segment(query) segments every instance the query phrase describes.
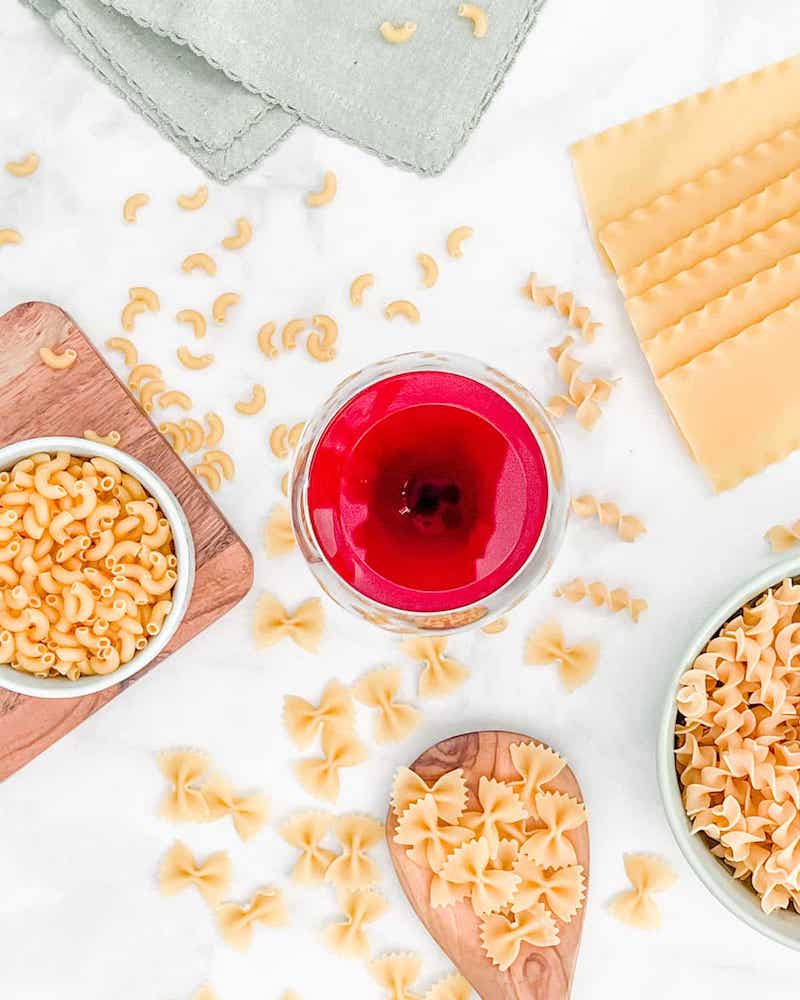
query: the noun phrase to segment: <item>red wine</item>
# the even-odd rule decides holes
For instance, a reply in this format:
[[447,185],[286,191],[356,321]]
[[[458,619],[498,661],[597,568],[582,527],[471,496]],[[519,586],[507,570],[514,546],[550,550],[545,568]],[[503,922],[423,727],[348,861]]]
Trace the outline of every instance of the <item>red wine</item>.
[[308,510],[316,539],[328,563],[342,579],[367,598],[395,609],[422,612],[448,611],[485,599],[514,576],[530,556],[543,529],[549,494],[546,465],[538,441],[523,416],[498,392],[471,378],[447,372],[424,370],[390,376],[359,392],[334,415],[320,436],[309,470]]

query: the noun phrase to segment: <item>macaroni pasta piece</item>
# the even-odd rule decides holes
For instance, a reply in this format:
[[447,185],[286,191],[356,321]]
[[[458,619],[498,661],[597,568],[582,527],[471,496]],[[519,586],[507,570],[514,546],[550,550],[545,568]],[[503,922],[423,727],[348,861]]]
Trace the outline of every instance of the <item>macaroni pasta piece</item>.
[[578,304],[573,293],[569,292],[561,292],[554,286],[546,286],[539,284],[536,272],[530,274],[529,280],[522,290],[523,294],[537,305],[552,308],[557,313],[568,321],[569,325],[579,331],[584,341],[591,343],[595,340],[597,331],[604,325],[593,320],[591,312],[587,307]]
[[139,209],[149,204],[150,200],[149,196],[144,193],[136,193],[129,196],[125,201],[123,205],[123,215],[124,221],[130,224],[138,221],[138,213]]
[[207,451],[204,455],[204,462],[218,466],[222,472],[224,479],[231,482],[235,477],[235,464],[232,458],[228,452],[221,449],[214,449]]
[[228,250],[235,250],[240,249],[247,245],[252,238],[253,231],[251,223],[245,218],[238,218],[235,223],[235,235],[226,237],[221,241],[221,245]]
[[248,400],[237,402],[235,406],[236,411],[244,415],[254,415],[261,411],[266,404],[266,391],[262,385],[258,384],[253,386],[250,399]]
[[262,649],[272,645],[288,636],[299,646],[309,652],[317,653],[324,626],[324,614],[322,604],[319,598],[308,599],[300,604],[291,616],[276,598],[271,595],[264,595],[259,599],[256,609],[254,628],[254,637],[257,649]]
[[387,304],[384,310],[384,314],[387,319],[392,320],[399,316],[403,316],[410,322],[415,324],[420,321],[420,313],[416,305],[408,300],[393,300]]
[[20,244],[24,241],[22,235],[15,229],[7,227],[5,228],[0,228],[0,246],[16,244]]
[[278,356],[279,352],[272,339],[276,331],[276,324],[273,322],[267,322],[259,330],[257,337],[257,341],[259,348],[265,357],[272,359]]
[[587,597],[595,607],[605,606],[614,613],[627,610],[635,624],[643,613],[648,609],[647,601],[641,598],[633,597],[623,588],[618,588],[611,590],[604,584],[598,581],[587,583],[580,578],[576,578],[555,591],[555,595],[576,604]]
[[159,811],[164,818],[173,822],[199,822],[207,820],[209,816],[209,808],[201,789],[200,784],[208,771],[209,761],[206,755],[187,750],[161,752],[157,757],[158,766],[171,787],[162,800]]
[[306,324],[304,319],[296,318],[289,321],[284,325],[281,336],[284,349],[288,350],[292,350],[296,349],[298,336],[305,328]]
[[240,951],[246,951],[251,944],[254,926],[258,924],[268,927],[280,927],[288,923],[288,916],[280,889],[265,888],[257,891],[249,904],[241,905],[233,903],[224,903],[217,908],[217,922],[222,937],[230,946]]
[[673,885],[678,877],[666,862],[656,856],[643,854],[629,854],[624,857],[625,870],[633,888],[616,896],[609,904],[608,909],[612,916],[624,923],[641,929],[650,930],[658,929],[661,922],[661,915],[657,904],[653,898],[654,893],[665,891]]
[[224,434],[224,424],[221,417],[212,411],[205,415],[205,420],[207,431],[205,442],[205,447],[215,447],[220,443]]
[[294,767],[295,773],[302,786],[312,795],[333,802],[338,798],[340,787],[339,771],[343,768],[356,766],[366,760],[367,752],[354,733],[335,727],[324,727],[321,739],[323,757],[305,759],[295,762]]
[[371,961],[368,966],[369,972],[375,980],[386,992],[387,1000],[413,1000],[417,995],[412,993],[411,989],[421,973],[422,963],[418,957],[410,953],[390,953]]
[[202,789],[209,811],[209,819],[214,820],[230,814],[235,829],[241,840],[246,841],[255,836],[267,822],[269,809],[267,797],[260,793],[244,795],[235,792],[227,780],[215,774]]
[[197,863],[186,845],[178,840],[168,852],[161,865],[159,873],[159,885],[161,893],[168,896],[175,895],[194,886],[209,905],[213,906],[219,903],[229,890],[231,879],[231,864],[228,852],[219,852],[209,855],[201,865]]
[[453,258],[459,258],[463,256],[463,250],[462,245],[464,241],[470,238],[474,235],[474,230],[468,226],[460,226],[453,230],[448,236],[446,242],[447,253]]
[[434,287],[438,280],[439,272],[438,265],[433,257],[426,253],[418,253],[417,260],[422,270],[422,282],[425,288],[429,288]]
[[134,286],[129,289],[129,297],[130,301],[143,301],[149,311],[156,312],[160,310],[160,300],[158,294],[151,288],[144,286]]
[[469,672],[464,666],[446,655],[447,640],[442,637],[412,637],[401,642],[401,649],[413,659],[424,664],[419,679],[419,696],[424,697],[439,697],[450,693],[464,682]]
[[195,453],[204,445],[206,435],[202,426],[198,421],[191,418],[185,418],[180,421],[179,426],[185,437],[185,449],[191,453]]
[[297,848],[301,853],[292,871],[292,881],[301,884],[318,884],[323,882],[328,868],[337,856],[335,852],[320,846],[321,842],[330,831],[332,820],[329,814],[318,812],[308,812],[296,816],[283,824],[280,830],[281,837],[293,847]]
[[136,318],[140,314],[147,311],[147,305],[142,299],[134,299],[128,301],[123,308],[121,314],[121,324],[123,329],[128,332],[134,331]]
[[590,518],[595,517],[602,525],[614,527],[621,540],[627,542],[634,542],[641,534],[646,532],[646,527],[640,519],[630,514],[622,514],[618,506],[611,502],[600,502],[593,495],[585,494],[572,500],[572,508],[575,514],[582,518]]
[[174,451],[179,454],[186,450],[186,434],[183,428],[177,423],[167,421],[159,424],[158,429],[168,440]]
[[176,320],[181,323],[188,323],[192,327],[194,335],[196,339],[201,339],[205,337],[207,332],[207,324],[205,318],[199,311],[191,309],[185,309],[180,311],[176,315]]
[[17,178],[27,177],[33,174],[38,168],[40,161],[39,156],[34,153],[30,153],[25,157],[17,161],[7,161],[5,165],[6,171]]
[[380,24],[378,29],[384,40],[394,45],[406,43],[412,38],[417,29],[417,24],[412,21],[407,21],[402,24],[398,25],[389,21],[385,21]]
[[163,394],[167,384],[161,379],[154,379],[143,384],[139,390],[139,398],[142,409],[146,413],[151,413],[155,404],[155,397],[160,394]]
[[338,188],[338,183],[336,175],[331,171],[326,171],[324,175],[322,187],[319,191],[309,192],[306,198],[307,204],[312,208],[320,207],[329,203],[335,198]]
[[368,850],[384,840],[384,827],[382,823],[367,816],[355,815],[345,815],[335,821],[333,828],[335,834],[342,846],[342,853],[331,862],[325,873],[325,881],[343,890],[369,889],[381,880],[381,871],[376,862],[367,854]]
[[121,441],[121,436],[119,432],[112,430],[105,435],[101,435],[91,429],[86,429],[83,434],[85,439],[99,443],[105,444],[111,447],[117,447]]
[[402,682],[402,671],[391,668],[384,668],[372,671],[363,677],[354,685],[353,694],[356,700],[368,707],[377,709],[378,713],[375,728],[375,738],[378,743],[397,742],[406,738],[421,722],[421,713],[413,706],[399,703],[395,701]]
[[503,633],[507,628],[509,623],[507,617],[501,617],[487,625],[481,627],[482,632],[487,635],[493,635]]
[[398,818],[412,805],[429,794],[434,798],[438,815],[443,822],[449,824],[457,824],[465,809],[467,798],[467,789],[462,768],[445,773],[430,786],[413,770],[404,767],[397,770],[394,781],[392,795],[392,806]]
[[215,466],[205,462],[200,462],[195,465],[192,470],[196,477],[203,479],[211,491],[216,492],[222,487],[222,476]]
[[225,292],[216,297],[212,305],[212,315],[214,320],[217,324],[222,325],[227,321],[227,313],[230,308],[239,304],[241,300],[239,294],[232,292]]
[[350,300],[352,305],[356,307],[362,306],[364,293],[369,288],[374,286],[375,280],[374,274],[370,273],[364,273],[354,278],[350,286]]
[[65,370],[73,366],[77,359],[77,353],[72,349],[66,349],[62,353],[58,354],[48,347],[43,347],[39,349],[39,355],[41,360],[47,367],[57,371]]
[[129,373],[128,382],[129,388],[135,391],[139,390],[142,385],[148,379],[162,379],[162,371],[158,366],[150,364],[136,364]]
[[275,457],[282,460],[287,458],[290,452],[288,441],[288,428],[286,424],[279,424],[274,427],[269,438],[270,449]]
[[598,643],[590,642],[579,643],[573,646],[567,646],[563,631],[555,621],[551,621],[538,627],[528,638],[525,650],[525,662],[532,665],[557,664],[562,682],[567,690],[572,692],[590,680],[594,673],[600,653]]
[[323,932],[323,941],[333,950],[344,957],[363,959],[369,952],[369,943],[366,931],[368,925],[383,916],[388,909],[388,903],[381,894],[371,890],[346,892],[342,894],[341,903],[344,919],[328,926]]
[[158,404],[161,408],[165,409],[172,406],[176,406],[185,411],[190,411],[192,408],[192,400],[186,393],[179,390],[169,390],[161,393],[158,400]]
[[316,360],[325,362],[333,360],[337,354],[334,346],[338,338],[338,327],[336,323],[329,315],[318,314],[313,317],[312,323],[316,329],[309,333],[306,344],[308,353]]
[[283,721],[289,737],[295,746],[302,750],[309,748],[317,737],[327,728],[344,730],[353,733],[355,719],[352,699],[349,691],[338,680],[332,680],[327,684],[317,708],[306,700],[294,695],[284,695]]
[[177,197],[176,201],[179,207],[187,211],[192,211],[197,210],[204,206],[208,199],[208,189],[206,185],[202,185],[197,188],[195,192],[189,195],[182,194]]
[[473,28],[473,34],[475,38],[482,38],[486,36],[488,32],[489,24],[488,16],[485,10],[481,7],[472,3],[461,3],[458,8],[458,15],[471,21]]
[[214,362],[215,358],[213,354],[193,355],[186,345],[182,345],[176,349],[176,355],[178,360],[185,368],[193,370],[202,370],[210,366]]
[[481,925],[481,940],[486,953],[493,963],[502,971],[508,970],[517,958],[523,942],[538,948],[554,947],[560,943],[557,926],[553,918],[542,903],[537,903],[530,909],[511,918],[499,913],[491,913],[485,917]]
[[195,270],[202,270],[209,276],[215,276],[217,271],[217,266],[214,260],[206,252],[197,252],[187,256],[182,262],[181,269],[186,273],[190,273]]
[[132,341],[126,338],[120,337],[114,337],[109,339],[104,343],[108,349],[121,352],[123,356],[123,362],[127,367],[132,368],[138,364],[138,351]]

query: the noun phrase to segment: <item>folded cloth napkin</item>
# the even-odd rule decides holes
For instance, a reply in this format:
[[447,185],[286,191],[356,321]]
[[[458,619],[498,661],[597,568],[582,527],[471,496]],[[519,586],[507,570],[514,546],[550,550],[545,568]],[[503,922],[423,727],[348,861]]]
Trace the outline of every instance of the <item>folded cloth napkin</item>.
[[[458,0],[358,0],[162,0],[21,0],[44,16],[54,31],[124,98],[216,179],[226,182],[252,167],[284,137],[298,119],[353,142],[387,160],[427,175],[441,172],[463,144],[496,91],[545,0],[482,0],[490,25],[485,37],[475,38],[470,20],[458,16]],[[410,41],[396,46],[385,41],[377,28],[386,19],[395,23],[414,21],[419,26]]]

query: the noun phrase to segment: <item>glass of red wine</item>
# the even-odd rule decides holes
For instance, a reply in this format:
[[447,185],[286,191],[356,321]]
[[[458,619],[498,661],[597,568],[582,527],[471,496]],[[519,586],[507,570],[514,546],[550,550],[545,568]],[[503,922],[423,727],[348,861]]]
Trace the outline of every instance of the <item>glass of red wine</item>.
[[494,368],[465,356],[424,352],[401,355],[365,368],[340,384],[305,429],[297,450],[291,484],[292,522],[301,551],[321,586],[338,604],[387,629],[407,633],[453,632],[493,620],[513,608],[547,574],[561,542],[569,509],[561,444],[545,410],[524,387]]

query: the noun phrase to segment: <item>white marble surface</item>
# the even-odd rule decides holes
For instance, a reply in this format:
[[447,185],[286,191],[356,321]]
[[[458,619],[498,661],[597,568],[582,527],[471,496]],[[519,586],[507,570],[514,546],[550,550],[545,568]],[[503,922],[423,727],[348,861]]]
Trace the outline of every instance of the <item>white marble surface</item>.
[[[173,199],[202,181],[196,169],[87,72],[27,10],[5,2],[0,20],[0,161],[36,149],[43,165],[30,182],[0,175],[0,224],[18,226],[26,242],[0,256],[0,313],[26,299],[49,299],[68,309],[98,345],[119,329],[119,311],[131,284],[150,284],[162,294],[162,314],[142,317],[136,337],[143,358],[157,362],[205,408],[218,407],[229,421],[226,442],[238,462],[238,479],[218,493],[219,504],[256,554],[256,588],[231,615],[0,787],[0,995],[17,1000],[186,1000],[207,980],[224,1000],[272,999],[291,986],[306,1000],[380,995],[363,966],[337,959],[319,944],[319,928],[337,912],[333,894],[287,884],[293,852],[277,837],[274,824],[298,809],[316,806],[289,774],[292,750],[280,724],[282,696],[289,691],[315,699],[332,675],[350,682],[370,667],[403,661],[393,640],[326,605],[327,627],[318,657],[287,644],[257,654],[248,632],[255,599],[269,589],[291,604],[316,592],[298,556],[267,562],[259,539],[283,471],[265,447],[273,423],[303,418],[346,372],[394,351],[431,347],[469,351],[515,374],[545,397],[557,384],[544,348],[562,336],[562,323],[521,299],[517,290],[531,268],[578,293],[607,325],[595,346],[582,352],[595,371],[624,380],[594,434],[586,436],[567,421],[563,431],[574,488],[609,496],[646,519],[650,533],[632,547],[592,524],[573,523],[551,582],[582,574],[624,584],[649,598],[651,609],[639,627],[590,609],[557,606],[549,585],[526,601],[503,636],[460,636],[452,646],[473,671],[468,684],[452,697],[424,704],[424,725],[405,744],[372,751],[368,765],[346,774],[339,809],[383,813],[392,769],[441,737],[476,726],[527,730],[562,750],[578,774],[591,809],[592,885],[574,998],[667,1000],[683,990],[737,1000],[795,995],[798,957],[738,924],[696,881],[672,841],[661,810],[654,773],[654,744],[665,685],[694,623],[739,581],[770,563],[762,532],[774,522],[798,517],[799,454],[719,498],[711,495],[670,424],[629,328],[613,280],[602,270],[588,238],[566,152],[570,140],[784,56],[800,47],[794,0],[644,3],[639,0],[550,0],[506,84],[466,149],[442,179],[421,180],[303,127],[237,186],[212,189],[208,207],[196,214],[180,214]],[[292,927],[260,932],[246,957],[224,947],[199,896],[162,900],[155,888],[157,861],[178,833],[199,853],[226,847],[232,853],[237,898],[270,881],[286,886]],[[183,743],[203,747],[238,786],[264,788],[271,796],[274,823],[250,844],[241,845],[226,823],[175,830],[154,814],[162,788],[154,751]],[[622,852],[660,851],[676,866],[681,880],[663,899],[664,928],[656,935],[633,932],[609,918],[603,903],[624,884]],[[571,636],[597,637],[604,649],[596,679],[571,697],[563,693],[552,669],[523,667],[522,644],[528,629],[556,610]],[[317,366],[301,353],[266,364],[254,346],[259,324],[320,311],[337,315],[343,331],[336,363]],[[208,335],[219,362],[202,375],[178,371],[173,351],[187,337],[171,318],[180,307],[208,308],[213,295],[231,287],[244,295],[232,324]],[[414,949],[425,957],[424,986],[449,968],[400,895],[383,855],[390,915],[374,927],[375,951]],[[239,214],[253,219],[257,236],[244,253],[223,254],[217,279],[181,275],[178,262],[190,251],[214,248]],[[382,320],[380,303],[406,294],[418,300],[424,318],[416,329]],[[332,207],[311,213],[302,198],[327,168],[338,172],[341,192]],[[269,410],[255,419],[237,418],[232,406],[256,377],[269,388]],[[370,269],[379,279],[364,311],[351,311],[345,294],[352,275]],[[414,256],[422,248],[440,255],[443,276],[434,291],[421,291]],[[444,234],[464,222],[477,231],[461,262],[442,260]],[[120,203],[136,189],[154,198],[135,227],[122,225]],[[406,663],[408,697],[416,669]]]

